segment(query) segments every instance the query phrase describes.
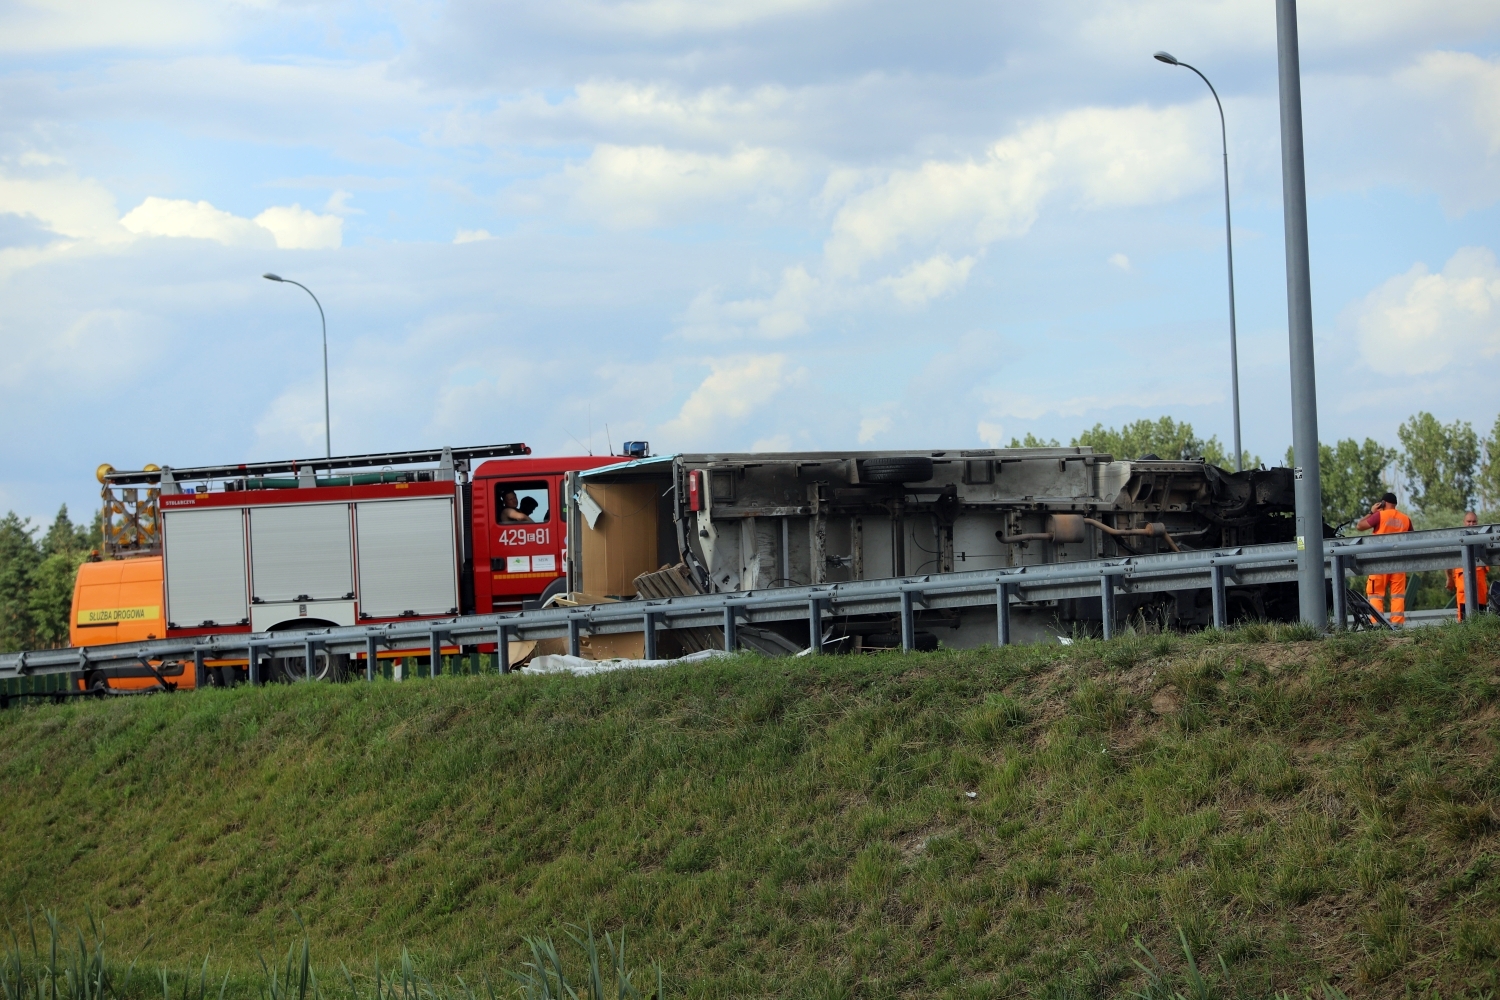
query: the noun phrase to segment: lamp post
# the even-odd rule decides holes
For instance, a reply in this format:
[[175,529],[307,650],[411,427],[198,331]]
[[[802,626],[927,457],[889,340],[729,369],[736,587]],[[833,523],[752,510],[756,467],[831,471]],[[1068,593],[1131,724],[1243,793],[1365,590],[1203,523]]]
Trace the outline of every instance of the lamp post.
[[1221,137],[1224,171],[1224,192],[1229,301],[1232,399],[1233,439],[1235,472],[1243,471],[1243,454],[1241,442],[1239,392],[1237,364],[1237,345],[1229,184],[1227,157],[1227,131],[1222,105],[1212,84],[1197,68],[1179,60],[1166,51],[1157,51],[1153,57],[1164,64],[1186,68],[1198,75],[1209,88],[1218,108],[1221,120]]
[[322,324],[323,369],[325,396],[325,456],[331,458],[331,431],[329,398],[328,354],[326,332],[326,319],[320,303],[315,294],[304,285],[291,279],[286,279],[273,273],[264,273],[263,279],[295,285],[309,294],[317,306]]
[[1286,266],[1287,276],[1295,500],[1299,606],[1302,621],[1324,631],[1328,623],[1324,573],[1322,500],[1309,261],[1308,227],[1300,82],[1300,64],[1296,0],[1275,0],[1276,12]]

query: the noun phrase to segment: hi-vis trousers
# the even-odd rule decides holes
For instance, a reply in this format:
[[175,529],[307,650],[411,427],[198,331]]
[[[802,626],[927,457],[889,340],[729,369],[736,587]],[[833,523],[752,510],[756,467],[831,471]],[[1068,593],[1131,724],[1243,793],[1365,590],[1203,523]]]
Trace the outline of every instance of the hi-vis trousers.
[[1401,624],[1405,622],[1407,575],[1403,573],[1371,574],[1367,579],[1366,594],[1373,608],[1386,616],[1386,596],[1389,591],[1390,605],[1388,620],[1393,624]]

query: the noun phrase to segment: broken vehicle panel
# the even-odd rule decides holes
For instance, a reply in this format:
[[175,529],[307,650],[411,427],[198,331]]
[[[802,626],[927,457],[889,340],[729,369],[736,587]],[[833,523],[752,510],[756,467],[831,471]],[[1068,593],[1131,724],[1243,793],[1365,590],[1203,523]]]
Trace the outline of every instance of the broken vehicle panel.
[[[1199,461],[1117,460],[1086,447],[1066,448],[822,453],[686,454],[648,458],[573,474],[568,492],[577,498],[569,523],[570,579],[594,585],[592,592],[623,600],[637,595],[636,579],[680,562],[682,572],[702,593],[726,592],[1050,563],[1283,541],[1292,538],[1293,473],[1286,468],[1230,473]],[[1097,597],[1015,606],[1012,617],[1021,640],[1088,630],[1101,620]],[[1206,593],[1121,597],[1116,614],[1143,616],[1165,627],[1200,628],[1211,620]],[[1296,617],[1295,591],[1281,586],[1230,589],[1231,619]],[[923,625],[949,646],[975,645],[993,635],[993,610],[987,623],[950,612],[923,616]],[[890,631],[889,622],[831,622],[832,632],[856,636],[884,637]],[[653,545],[641,544],[642,521],[655,516]]]

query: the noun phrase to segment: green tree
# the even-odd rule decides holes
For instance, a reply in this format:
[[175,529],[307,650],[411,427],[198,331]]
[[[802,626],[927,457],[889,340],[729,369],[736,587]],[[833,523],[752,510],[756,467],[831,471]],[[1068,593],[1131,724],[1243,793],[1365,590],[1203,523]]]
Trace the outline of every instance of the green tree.
[[0,521],[0,652],[67,645],[69,640],[72,594],[77,568],[93,548],[93,533],[89,528],[72,523],[64,504],[46,532],[38,540],[36,528],[13,512]]
[[1441,510],[1465,510],[1473,503],[1480,457],[1480,441],[1471,424],[1460,420],[1444,426],[1430,413],[1423,411],[1401,424],[1397,432],[1403,448],[1399,463],[1406,480],[1413,505],[1426,512]]
[[1197,437],[1191,424],[1186,422],[1179,423],[1168,416],[1162,416],[1158,420],[1142,419],[1126,425],[1118,430],[1099,424],[1081,434],[1071,442],[1075,446],[1092,446],[1096,452],[1110,454],[1116,459],[1138,459],[1149,454],[1164,460],[1181,461],[1194,461],[1201,458],[1216,466],[1227,467],[1230,461],[1221,443],[1213,435],[1206,440]]
[[[1361,444],[1353,439],[1341,440],[1333,447],[1320,443],[1320,470],[1323,517],[1328,524],[1339,526],[1358,519],[1368,514],[1372,505],[1391,489],[1385,475],[1385,468],[1397,460],[1399,453],[1368,438]],[[1288,451],[1288,464],[1292,465],[1292,454]]]
[[35,530],[28,519],[22,519],[12,511],[0,520],[0,651],[8,652],[31,648],[34,644],[34,626],[30,600],[33,574],[42,560],[40,548],[34,536]]
[[1028,431],[1023,440],[1012,437],[1008,447],[1013,448],[1056,448],[1061,446],[1057,439],[1043,439]]
[[43,536],[41,542],[41,551],[44,556],[50,556],[61,553],[72,555],[87,555],[97,544],[98,533],[83,525],[73,523],[70,519],[67,506],[63,504],[51,525]]
[[73,588],[78,568],[85,557],[82,553],[57,552],[42,559],[32,571],[28,599],[33,648],[61,647],[69,645]]
[[1489,435],[1484,441],[1484,456],[1480,469],[1476,490],[1485,509],[1485,521],[1490,522],[1500,518],[1500,416],[1497,417]]
[[94,533],[86,526],[72,523],[65,503],[40,542],[42,559],[32,572],[29,601],[35,642],[38,648],[64,646],[69,645],[73,588],[79,565],[86,559],[94,544]]

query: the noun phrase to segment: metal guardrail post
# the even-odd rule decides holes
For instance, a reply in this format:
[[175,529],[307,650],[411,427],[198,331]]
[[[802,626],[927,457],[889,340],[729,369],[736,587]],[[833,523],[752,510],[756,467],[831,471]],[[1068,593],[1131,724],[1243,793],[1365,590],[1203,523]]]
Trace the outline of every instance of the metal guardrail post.
[[1114,627],[1114,587],[1112,575],[1106,572],[1101,575],[1101,614],[1103,625],[1103,638],[1107,640],[1113,637]]
[[997,638],[999,646],[1006,646],[1011,644],[1011,625],[1009,603],[1009,597],[1010,585],[1006,583],[999,583],[996,588],[997,604]]
[[644,659],[655,660],[657,656],[656,625],[656,616],[653,612],[647,611],[642,615],[643,621]]
[[736,610],[734,604],[726,604],[723,611],[724,650],[731,653],[738,651]]
[[1465,595],[1463,617],[1467,620],[1471,620],[1478,612],[1477,571],[1477,560],[1474,546],[1466,543],[1462,547],[1462,571],[1465,590]]
[[576,616],[569,616],[567,620],[567,634],[568,654],[575,657],[580,656],[580,619]]
[[1340,555],[1334,554],[1331,558],[1331,583],[1332,609],[1334,628],[1341,630],[1345,628],[1347,623],[1347,600],[1344,558]]
[[1227,625],[1227,596],[1225,590],[1224,570],[1222,566],[1215,564],[1211,569],[1212,616],[1214,629],[1224,629]]
[[374,635],[367,635],[365,647],[366,657],[365,680],[371,683],[375,678],[378,668],[378,653],[377,640]]
[[435,630],[430,633],[430,659],[429,678],[435,678],[440,675],[442,667],[441,659],[442,655],[441,649],[442,633]]
[[915,648],[913,600],[912,592],[903,589],[900,593],[900,620],[902,648],[903,652],[911,652]]
[[808,601],[808,613],[810,650],[813,655],[821,654],[822,650],[821,598],[814,596]]
[[505,625],[499,625],[496,630],[497,646],[496,652],[498,671],[502,675],[511,673],[511,667],[509,657],[509,636],[510,628]]
[[194,685],[195,689],[200,689],[205,686],[205,672],[203,649],[201,647],[193,649],[194,667]]
[[304,662],[304,680],[312,681],[314,674],[317,645],[314,640],[309,639],[304,642],[305,661]]
[[263,683],[260,670],[261,646],[250,644],[247,651],[247,681],[252,687]]

